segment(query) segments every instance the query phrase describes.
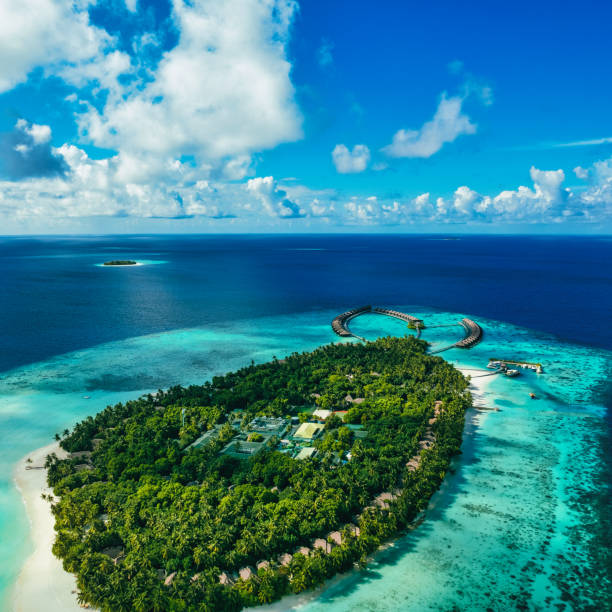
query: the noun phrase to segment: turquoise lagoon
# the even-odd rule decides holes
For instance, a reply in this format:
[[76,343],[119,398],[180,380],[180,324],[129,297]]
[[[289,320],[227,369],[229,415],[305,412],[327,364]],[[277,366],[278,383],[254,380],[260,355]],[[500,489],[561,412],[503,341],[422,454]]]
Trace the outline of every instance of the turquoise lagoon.
[[[433,499],[424,522],[376,555],[369,568],[337,578],[315,593],[283,600],[275,609],[299,608],[307,612],[363,610],[402,610],[611,609],[609,474],[606,454],[610,449],[605,419],[612,355],[607,351],[565,343],[553,337],[496,321],[478,319],[485,331],[484,341],[472,350],[450,349],[439,356],[467,367],[483,368],[491,356],[541,361],[546,373],[524,372],[517,380],[496,376],[481,379],[490,383],[484,405],[468,414],[463,450],[441,490]],[[328,325],[335,312],[319,311],[300,314],[236,321],[229,325],[181,330],[108,343],[0,374],[0,570],[0,607],[7,609],[12,586],[23,562],[33,548],[21,499],[11,476],[15,462],[29,451],[51,442],[53,434],[113,403],[176,384],[198,383],[251,361],[260,362],[336,340]],[[407,333],[404,323],[379,316],[367,314],[351,322],[352,330],[366,337]],[[427,328],[422,336],[436,347],[446,346],[463,335],[459,326]],[[464,315],[398,305],[403,310],[423,317],[428,325],[449,325]],[[538,400],[529,399],[530,390],[537,394]]]

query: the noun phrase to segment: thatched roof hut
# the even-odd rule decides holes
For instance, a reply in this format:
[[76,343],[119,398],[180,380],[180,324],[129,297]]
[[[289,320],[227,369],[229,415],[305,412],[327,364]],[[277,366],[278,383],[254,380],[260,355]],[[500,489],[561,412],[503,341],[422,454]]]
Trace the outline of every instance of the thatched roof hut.
[[314,540],[313,544],[313,548],[317,548],[321,549],[326,553],[332,552],[331,551],[331,544],[324,539],[322,538],[318,538]]
[[222,572],[219,576],[219,583],[226,586],[230,586],[233,585],[235,581],[232,576],[225,572]]
[[250,566],[245,566],[239,570],[239,576],[241,580],[246,581],[252,578],[257,577],[256,571]]
[[278,561],[281,566],[286,566],[290,564],[293,558],[291,554],[287,553],[282,554],[278,556]]

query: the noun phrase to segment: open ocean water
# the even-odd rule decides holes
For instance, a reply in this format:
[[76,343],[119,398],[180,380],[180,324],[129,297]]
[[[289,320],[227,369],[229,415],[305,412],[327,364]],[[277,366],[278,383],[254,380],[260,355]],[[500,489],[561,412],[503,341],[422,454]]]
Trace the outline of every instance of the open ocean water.
[[[484,327],[485,341],[470,351],[455,349],[440,354],[450,361],[483,368],[491,355],[543,362],[545,374],[525,372],[517,379],[491,377],[492,410],[474,410],[468,415],[463,452],[428,511],[425,522],[378,555],[371,567],[334,580],[313,597],[286,600],[279,609],[300,605],[307,612],[363,610],[612,610],[612,501],[610,495],[612,372],[612,242],[611,238],[383,236],[232,236],[166,237],[136,236],[64,238],[0,238],[0,609],[9,609],[9,595],[20,566],[32,549],[21,499],[12,482],[13,464],[27,452],[51,441],[53,434],[110,404],[177,383],[197,383],[251,361],[263,361],[337,340],[328,325],[333,315],[362,304],[388,305],[423,317],[429,325],[452,323],[467,314]],[[369,337],[407,332],[401,323],[370,314],[353,321],[354,332]],[[439,347],[461,336],[458,327],[426,329],[423,337]],[[98,263],[126,257],[146,263],[136,268],[102,268]]]

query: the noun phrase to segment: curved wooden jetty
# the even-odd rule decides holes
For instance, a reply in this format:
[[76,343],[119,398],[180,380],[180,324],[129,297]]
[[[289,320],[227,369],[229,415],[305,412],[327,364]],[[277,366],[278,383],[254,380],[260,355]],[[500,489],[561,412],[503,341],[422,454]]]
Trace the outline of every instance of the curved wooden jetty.
[[409,314],[404,313],[386,308],[374,307],[370,311],[376,314],[380,314],[388,316],[399,319],[406,322],[418,323],[422,323],[422,320]]
[[467,334],[465,338],[455,344],[456,347],[461,348],[470,348],[480,342],[483,334],[482,329],[476,322],[467,318],[465,318],[460,321],[460,325],[462,325],[466,331]]
[[370,305],[350,310],[343,313],[334,318],[331,324],[333,330],[338,336],[345,337],[354,337],[364,341],[365,339],[351,332],[348,326],[348,322],[353,318],[365,312],[371,312],[372,308]]
[[[409,314],[389,309],[367,305],[347,311],[334,318],[331,324],[333,330],[338,336],[345,337],[354,337],[365,342],[365,339],[351,332],[348,326],[349,321],[359,315],[365,313],[378,314],[395,318],[409,323],[413,323],[416,329],[417,337],[420,337],[422,320]],[[483,333],[482,328],[474,321],[468,318],[464,318],[455,325],[460,325],[465,331],[465,336],[462,340],[447,346],[431,351],[432,354],[437,353],[454,348],[471,348],[481,341]],[[448,325],[433,326],[436,327],[443,327]]]
[[482,329],[475,321],[465,318],[457,323],[464,328],[466,335],[462,340],[447,346],[431,351],[432,354],[436,354],[453,348],[471,348],[481,341],[483,333]]
[[406,322],[415,324],[417,332],[417,337],[420,336],[421,329],[418,324],[423,321],[409,314],[389,309],[368,305],[362,307],[350,310],[343,313],[334,318],[331,324],[333,330],[338,336],[345,337],[354,337],[364,341],[365,339],[351,332],[348,326],[348,322],[352,319],[361,314],[368,313],[378,314],[395,318]]

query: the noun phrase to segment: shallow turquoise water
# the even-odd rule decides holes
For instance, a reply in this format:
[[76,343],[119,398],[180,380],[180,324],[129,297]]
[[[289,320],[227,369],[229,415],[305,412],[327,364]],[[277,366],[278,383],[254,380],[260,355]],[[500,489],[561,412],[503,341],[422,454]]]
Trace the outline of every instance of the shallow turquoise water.
[[[604,597],[610,597],[605,546],[609,542],[604,523],[600,482],[604,477],[602,438],[605,412],[601,392],[612,362],[609,352],[561,343],[554,338],[497,322],[479,319],[485,330],[485,341],[470,351],[453,349],[440,354],[446,359],[483,368],[491,355],[542,361],[545,375],[526,374],[517,379],[491,377],[497,411],[474,411],[469,420],[462,456],[435,500],[424,524],[381,554],[368,569],[337,580],[303,608],[309,612],[348,610],[507,609],[509,605],[540,609],[563,603],[569,609],[583,609],[591,603],[605,609]],[[202,382],[211,376],[256,361],[308,349],[335,340],[328,325],[335,312],[321,311],[299,315],[237,321],[231,325],[178,331],[110,343],[7,372],[0,376],[0,505],[0,602],[5,601],[21,564],[31,549],[21,500],[11,481],[12,465],[27,452],[49,442],[53,434],[108,405],[161,387]],[[355,333],[369,337],[391,333],[402,336],[407,330],[401,322],[373,315],[358,317],[350,324]],[[423,337],[442,347],[463,336],[458,326],[426,329]],[[405,309],[424,318],[429,325],[455,323],[463,315]],[[529,400],[531,389],[540,399]]]

